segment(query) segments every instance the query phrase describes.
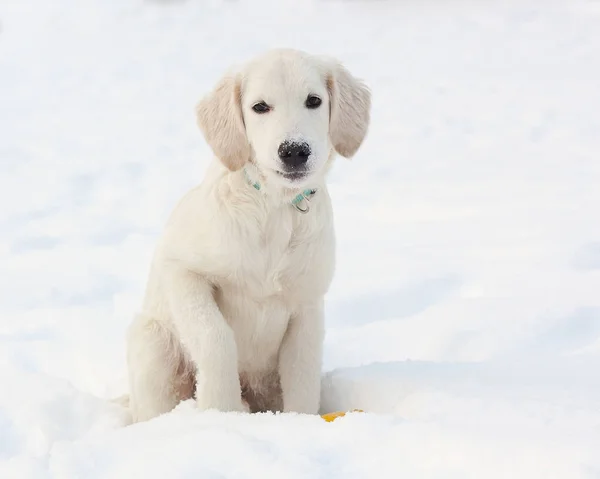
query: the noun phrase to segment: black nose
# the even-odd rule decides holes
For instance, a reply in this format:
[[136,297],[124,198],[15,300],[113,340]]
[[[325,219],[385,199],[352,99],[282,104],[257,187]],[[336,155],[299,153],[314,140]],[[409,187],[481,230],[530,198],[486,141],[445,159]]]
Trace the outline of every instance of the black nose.
[[307,143],[289,142],[283,142],[278,149],[278,154],[283,163],[288,167],[295,168],[302,166],[306,163],[311,152],[309,145]]

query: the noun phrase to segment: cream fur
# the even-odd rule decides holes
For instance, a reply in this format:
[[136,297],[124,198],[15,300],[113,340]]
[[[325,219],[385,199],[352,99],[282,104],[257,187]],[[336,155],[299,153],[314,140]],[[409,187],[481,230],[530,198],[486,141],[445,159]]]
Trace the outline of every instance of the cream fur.
[[[314,414],[319,410],[322,347],[324,330],[323,303],[333,275],[335,248],[331,205],[324,178],[335,152],[348,157],[354,154],[365,137],[369,121],[370,91],[336,62],[292,50],[273,50],[244,66],[239,72],[225,77],[197,107],[198,122],[216,157],[201,184],[186,194],[173,211],[155,252],[141,313],[134,320],[128,331],[127,352],[130,386],[129,404],[134,421],[143,421],[172,410],[180,401],[194,396],[198,408],[226,411],[290,411]],[[307,177],[290,182],[276,173],[280,166],[276,151],[281,141],[289,139],[306,141],[312,148]],[[306,186],[318,189],[307,214],[300,214],[289,202]],[[322,108],[309,111],[303,103],[308,92],[323,96]],[[267,99],[274,109],[263,116],[252,111],[253,103]],[[248,184],[246,174],[261,184],[260,192]]]

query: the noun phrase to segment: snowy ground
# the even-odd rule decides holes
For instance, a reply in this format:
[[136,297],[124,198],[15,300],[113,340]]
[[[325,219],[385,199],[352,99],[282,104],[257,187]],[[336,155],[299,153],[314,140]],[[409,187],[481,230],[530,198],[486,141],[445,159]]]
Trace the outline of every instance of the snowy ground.
[[[483,2],[403,1],[281,1],[3,0],[0,6],[0,478],[8,478],[460,478],[600,478],[600,104],[600,2],[592,0]],[[127,413],[105,399],[125,391],[124,331],[139,304],[153,246],[167,215],[181,193],[199,181],[211,155],[193,121],[194,104],[228,66],[275,45],[335,55],[373,87],[373,122],[368,140],[352,162],[339,160],[331,176],[339,248],[337,275],[329,298],[323,409],[367,409],[328,424],[317,417],[197,413],[189,403],[156,420],[126,428]]]

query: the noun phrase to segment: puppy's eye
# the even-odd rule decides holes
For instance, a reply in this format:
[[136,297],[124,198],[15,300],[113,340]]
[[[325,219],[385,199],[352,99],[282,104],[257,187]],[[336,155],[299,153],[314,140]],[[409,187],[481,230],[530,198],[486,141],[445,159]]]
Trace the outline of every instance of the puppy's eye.
[[305,104],[307,108],[312,109],[318,108],[322,103],[322,99],[315,95],[309,95],[306,100]]
[[254,112],[261,114],[269,112],[271,108],[263,101],[253,104],[252,108]]

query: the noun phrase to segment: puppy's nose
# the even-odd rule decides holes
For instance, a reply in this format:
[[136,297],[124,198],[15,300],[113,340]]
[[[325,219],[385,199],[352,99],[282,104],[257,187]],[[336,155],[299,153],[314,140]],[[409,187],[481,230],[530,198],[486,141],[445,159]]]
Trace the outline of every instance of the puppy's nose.
[[311,152],[309,145],[307,143],[289,142],[283,142],[278,149],[278,154],[283,163],[288,167],[295,168],[302,166],[306,163]]

